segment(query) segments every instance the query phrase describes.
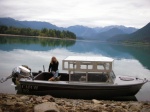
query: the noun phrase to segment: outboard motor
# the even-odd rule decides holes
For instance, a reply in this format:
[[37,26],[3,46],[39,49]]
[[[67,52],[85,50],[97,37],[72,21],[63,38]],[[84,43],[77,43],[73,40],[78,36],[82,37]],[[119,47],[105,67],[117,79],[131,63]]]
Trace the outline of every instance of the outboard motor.
[[22,65],[22,66],[15,67],[12,72],[12,81],[15,85],[19,83],[17,82],[22,78],[27,78],[32,77],[31,74],[31,69],[27,67],[29,66],[26,66]]
[[2,83],[9,79],[10,78],[12,78],[12,82],[16,85],[19,84],[19,80],[22,78],[33,78],[31,71],[31,70],[28,66],[24,65],[20,65],[22,66],[15,67],[12,71],[12,74],[6,78],[2,78],[0,81]]

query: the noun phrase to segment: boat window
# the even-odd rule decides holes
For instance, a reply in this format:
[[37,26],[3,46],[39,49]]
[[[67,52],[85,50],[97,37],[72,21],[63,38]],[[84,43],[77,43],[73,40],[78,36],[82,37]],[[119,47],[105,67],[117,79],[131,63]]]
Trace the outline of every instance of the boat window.
[[99,70],[110,70],[111,68],[111,67],[110,63],[98,63],[97,68]]
[[104,70],[104,65],[103,64],[99,64],[98,66],[97,64],[97,69],[100,70]]
[[77,66],[75,62],[64,62],[63,67],[65,68],[62,68],[67,70],[70,69],[76,69],[77,67]]
[[106,82],[108,78],[108,74],[106,73],[91,73],[89,74],[88,75],[88,82]]
[[76,65],[74,63],[70,63],[70,67],[69,65],[70,69],[76,69]]
[[86,74],[82,73],[73,73],[75,74],[71,74],[71,81],[86,81]]
[[106,82],[108,79],[108,73],[104,72],[100,72],[102,73],[88,73],[88,75],[85,73],[75,73],[70,75],[70,81],[77,82]]
[[88,65],[88,69],[90,70],[93,69],[93,65]]
[[81,69],[87,69],[87,65],[81,65],[81,67],[80,65]]

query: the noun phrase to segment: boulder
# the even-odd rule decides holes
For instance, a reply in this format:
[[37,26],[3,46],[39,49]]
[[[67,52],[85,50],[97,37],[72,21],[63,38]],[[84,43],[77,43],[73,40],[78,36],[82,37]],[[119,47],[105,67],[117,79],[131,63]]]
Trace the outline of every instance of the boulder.
[[7,103],[6,101],[5,105],[10,106],[12,106],[16,104],[16,102],[14,101],[7,100]]
[[91,101],[95,104],[104,104],[102,103],[104,102],[94,99]]
[[47,100],[51,102],[55,102],[55,100],[52,96],[48,95],[46,95],[45,97],[44,95],[44,100]]
[[53,102],[44,102],[46,103],[39,104],[34,106],[34,112],[60,112],[59,108],[57,104]]
[[29,99],[29,97],[27,96],[22,96],[19,98],[23,101],[28,101]]
[[36,98],[37,103],[38,102],[42,102],[42,96],[41,98],[40,96]]
[[23,106],[26,105],[22,102],[17,102],[15,106]]
[[59,106],[59,108],[60,112],[68,112],[63,106]]
[[129,105],[129,109],[133,111],[140,111],[142,107],[142,104],[137,102],[133,103],[130,103]]
[[148,108],[144,108],[139,112],[150,112],[150,107]]
[[0,112],[3,112],[1,108],[0,107]]

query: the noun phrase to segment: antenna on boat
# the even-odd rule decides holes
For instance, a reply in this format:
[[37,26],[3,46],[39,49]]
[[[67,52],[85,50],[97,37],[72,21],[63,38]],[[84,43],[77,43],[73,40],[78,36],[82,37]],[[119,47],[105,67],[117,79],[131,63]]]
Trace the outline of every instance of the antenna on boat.
[[43,64],[43,72],[45,72],[45,66]]

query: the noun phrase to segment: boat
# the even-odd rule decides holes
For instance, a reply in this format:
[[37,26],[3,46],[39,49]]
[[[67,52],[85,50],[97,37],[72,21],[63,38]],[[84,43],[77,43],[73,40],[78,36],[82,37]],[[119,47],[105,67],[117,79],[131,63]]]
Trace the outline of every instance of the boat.
[[66,73],[59,73],[59,75],[60,79],[56,81],[48,81],[48,79],[52,77],[52,74],[48,72],[42,72],[32,73],[33,78],[22,78],[19,80],[20,84],[19,86],[21,93],[28,94],[38,94],[42,95],[49,94],[53,96],[65,97],[74,98],[90,98],[105,97],[109,97],[130,96],[134,96],[141,88],[147,81],[146,79],[142,79],[135,77],[118,75],[116,76],[113,70],[114,60],[114,59],[107,57],[101,57],[75,56],[69,56],[62,60],[62,70],[66,70]]

